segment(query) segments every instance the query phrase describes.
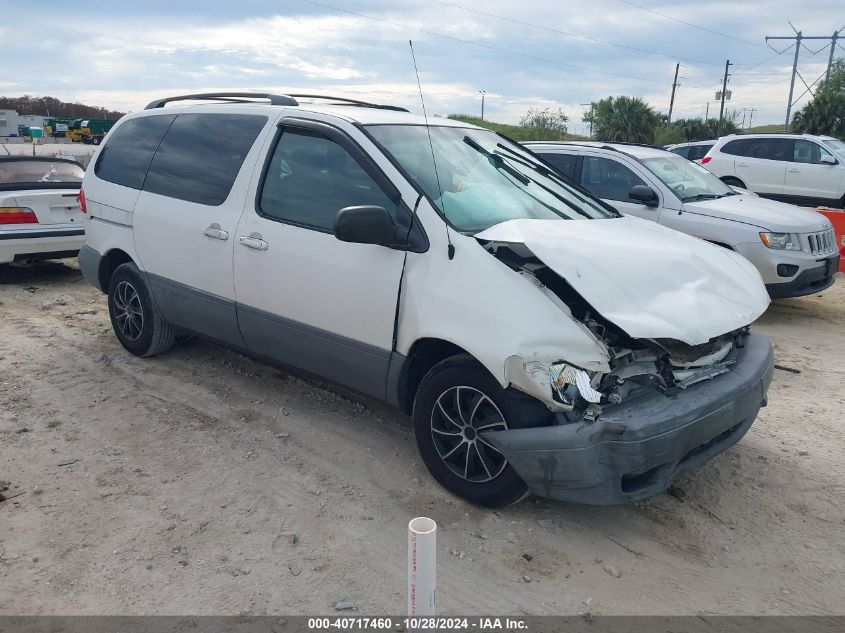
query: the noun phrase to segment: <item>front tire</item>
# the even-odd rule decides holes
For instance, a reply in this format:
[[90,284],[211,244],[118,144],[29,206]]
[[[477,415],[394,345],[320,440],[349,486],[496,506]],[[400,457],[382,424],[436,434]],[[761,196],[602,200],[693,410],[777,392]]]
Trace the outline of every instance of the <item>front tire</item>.
[[414,401],[413,420],[416,440],[423,461],[436,480],[449,491],[473,503],[487,507],[499,507],[517,502],[527,494],[527,487],[502,454],[482,437],[483,432],[514,428],[509,422],[509,413],[503,389],[493,377],[469,355],[458,355],[440,362],[429,371],[421,382]]
[[135,263],[124,263],[115,270],[110,279],[108,290],[108,303],[110,319],[115,333],[122,346],[128,351],[136,356],[147,357],[162,353],[172,346],[175,336],[175,328],[165,320],[151,299],[150,293]]

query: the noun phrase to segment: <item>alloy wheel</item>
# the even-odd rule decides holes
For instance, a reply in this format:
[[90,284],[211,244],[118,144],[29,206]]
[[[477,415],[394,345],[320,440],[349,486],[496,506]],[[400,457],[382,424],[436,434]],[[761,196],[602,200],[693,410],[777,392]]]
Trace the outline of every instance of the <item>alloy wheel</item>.
[[115,289],[113,300],[116,324],[125,338],[133,342],[139,339],[143,330],[144,320],[140,297],[136,289],[128,281],[120,281]]

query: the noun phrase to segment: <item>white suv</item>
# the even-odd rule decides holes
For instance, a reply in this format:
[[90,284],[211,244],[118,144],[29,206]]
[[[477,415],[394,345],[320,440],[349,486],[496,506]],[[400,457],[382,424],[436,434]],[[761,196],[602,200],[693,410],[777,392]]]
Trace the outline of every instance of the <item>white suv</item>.
[[821,291],[834,284],[839,260],[834,232],[830,220],[815,211],[761,198],[744,190],[730,187],[705,169],[673,153],[649,146],[623,144],[531,142],[524,145],[593,194],[603,199],[623,213],[656,222],[740,253],[757,267],[772,298],[796,297]]
[[[418,448],[433,476],[448,489],[476,503],[491,506],[514,502],[529,491],[555,498],[597,504],[628,503],[662,492],[673,478],[732,446],[747,431],[765,400],[773,366],[770,341],[748,330],[770,302],[756,270],[739,255],[642,220],[624,216],[566,181],[523,148],[490,131],[441,118],[433,125],[400,109],[339,99],[273,95],[221,93],[164,99],[125,117],[108,133],[83,182],[87,243],[78,257],[86,279],[108,294],[108,308],[116,337],[129,352],[144,357],[166,351],[179,328],[390,403],[412,414]],[[184,105],[196,99],[227,102]]]
[[812,206],[823,205],[845,207],[845,143],[832,137],[788,134],[767,134],[731,135],[720,138],[701,161],[706,168],[727,183],[751,190],[763,196]]

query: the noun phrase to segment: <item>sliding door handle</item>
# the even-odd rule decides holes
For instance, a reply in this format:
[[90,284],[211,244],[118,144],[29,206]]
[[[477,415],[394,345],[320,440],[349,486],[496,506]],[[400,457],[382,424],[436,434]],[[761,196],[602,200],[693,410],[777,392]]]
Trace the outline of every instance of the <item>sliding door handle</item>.
[[207,237],[224,241],[228,240],[229,236],[228,232],[222,229],[219,223],[213,223],[204,229],[203,234]]
[[239,236],[239,242],[244,246],[252,249],[264,251],[268,249],[269,245],[262,237],[259,233],[253,233],[248,236]]

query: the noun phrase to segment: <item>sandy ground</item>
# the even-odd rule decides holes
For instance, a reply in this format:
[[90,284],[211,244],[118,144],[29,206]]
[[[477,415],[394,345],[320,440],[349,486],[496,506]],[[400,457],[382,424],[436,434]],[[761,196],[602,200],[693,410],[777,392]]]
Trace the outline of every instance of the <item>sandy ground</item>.
[[331,612],[339,599],[353,602],[360,613],[402,613],[404,605],[407,520],[425,514],[439,521],[438,589],[441,612],[448,614],[688,614],[842,614],[845,570],[845,428],[845,277],[821,296],[776,302],[757,325],[775,341],[777,362],[802,372],[776,371],[768,405],[741,444],[678,482],[680,497],[664,495],[631,507],[593,508],[533,499],[497,512],[476,508],[450,496],[435,484],[419,460],[407,417],[376,403],[340,396],[272,367],[197,339],[187,340],[162,357],[142,361],[123,351],[110,330],[104,296],[87,285],[72,262],[0,270],[0,479],[10,483],[0,506],[0,614],[287,614]]

